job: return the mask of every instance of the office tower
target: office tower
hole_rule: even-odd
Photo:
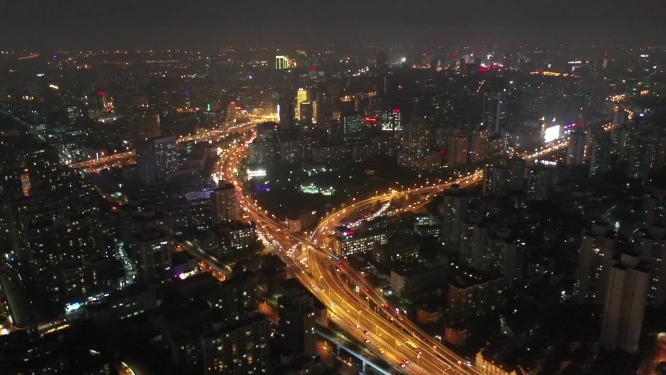
[[[638,351],[638,344],[641,333],[641,329],[645,311],[646,300],[649,284],[649,271],[645,265],[640,263],[636,257],[623,256],[621,261],[610,268],[607,283],[607,293],[604,299],[601,328],[600,345],[609,350],[619,349],[633,354]]]
[[[381,117],[381,127],[382,131],[393,132],[402,131],[401,112],[398,108],[394,108],[394,109],[382,112]]]
[[[333,107],[330,96],[326,90],[322,88],[318,88],[315,93],[315,99],[313,102],[313,122],[321,126],[325,125],[325,123],[332,119],[332,115]]]
[[[314,108],[317,103],[312,101],[308,101],[300,104],[299,109],[300,107],[300,123],[303,125],[310,125],[316,122],[314,115]]]
[[[277,109],[278,116],[279,120],[279,125],[280,129],[289,129],[293,127],[295,118],[295,99],[293,89],[289,88],[284,88],[280,90],[279,97],[279,103]]]
[[[220,181],[218,186],[211,195],[211,202],[213,210],[213,218],[216,223],[231,221],[239,221],[243,219],[242,210],[236,196],[235,186],[233,184]]]
[[[352,114],[344,116],[343,121],[343,132],[346,138],[357,136],[363,132],[363,127],[362,118],[360,114]]]
[[[275,58],[275,69],[278,70],[286,70],[290,68],[290,60],[287,56],[281,55],[277,55]]]
[[[303,121],[304,119],[302,118],[301,109],[301,105],[302,105],[309,102],[310,98],[309,90],[305,88],[299,88],[296,92],[296,96],[295,115],[295,119],[299,121]]]
[[[612,146],[611,141],[611,136],[600,127],[591,128],[589,151],[589,174],[591,177],[605,174],[610,170]]]
[[[571,134],[567,151],[567,165],[580,165],[584,162],[586,155],[586,133],[584,129],[576,128]]]
[[[574,288],[574,297],[577,303],[590,303],[595,304],[602,303],[606,296],[606,291],[609,269],[612,265],[614,255],[617,245],[617,239],[614,232],[612,232],[607,224],[597,223],[593,223],[589,228],[583,231],[580,248]]]
[[[386,244],[388,240],[388,234],[386,228],[369,228],[354,230],[346,228],[339,230],[336,236],[335,247],[336,256],[345,257],[356,254],[364,254],[369,253],[379,244]]]
[[[153,185],[159,183],[165,182],[167,178],[178,170],[179,166],[179,160],[176,148],[176,136],[170,136],[168,137],[154,138],[137,147],[137,168],[141,181],[146,185]]]
[[[114,102],[112,97],[106,90],[100,90],[93,94],[89,96],[88,107],[88,117],[93,120],[98,121],[102,121],[109,116],[114,112]]]

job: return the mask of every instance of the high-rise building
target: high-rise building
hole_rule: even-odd
[[[316,119],[314,116],[314,111],[316,102],[312,101],[308,101],[300,104],[299,109],[300,107],[300,123],[303,125],[308,125],[316,123]]]
[[[131,132],[134,140],[134,144],[140,144],[150,139],[159,137],[161,136],[160,117],[156,111],[144,108],[138,108],[130,114],[130,120],[133,125]]]
[[[179,167],[179,159],[176,147],[176,136],[170,136],[168,137],[154,138],[137,147],[137,169],[141,180],[144,184],[149,185],[165,182],[168,176],[176,172]]]
[[[201,337],[201,348],[204,374],[208,375],[219,374],[227,375],[266,374],[270,366],[270,347],[269,342],[272,331],[269,320],[258,314],[249,318],[245,318],[235,323],[210,332]]]
[[[648,304],[655,306],[663,306],[666,301],[666,228],[662,226],[650,226],[641,230],[641,234],[638,240],[638,252],[642,261],[649,265],[650,269],[650,283],[648,291]]]
[[[343,131],[346,138],[357,136],[363,131],[363,127],[362,118],[360,114],[352,114],[344,116],[343,121]]]
[[[218,188],[215,189],[211,195],[211,202],[213,210],[213,215],[214,221],[218,223],[230,221],[238,221],[242,220],[242,210],[236,196],[235,186],[233,184],[220,181]]]
[[[662,225],[666,224],[666,190],[656,189],[651,189],[644,195],[643,200],[642,208],[644,211],[644,221],[646,225]]]
[[[278,70],[285,70],[290,68],[290,60],[287,56],[281,55],[277,55],[275,58],[275,69]]]
[[[589,172],[590,176],[596,176],[605,174],[610,170],[612,146],[611,141],[611,136],[600,127],[591,128],[589,149]]]
[[[646,266],[641,264],[636,257],[623,256],[621,261],[610,268],[607,283],[607,292],[604,299],[601,329],[600,345],[609,350],[620,349],[630,353],[638,352],[638,346],[645,310],[647,293],[649,285],[650,273]]]
[[[489,132],[485,131],[475,131],[470,138],[469,151],[469,161],[472,163],[480,162],[486,159],[489,155]]]
[[[154,211],[143,211],[135,214],[128,220],[124,221],[124,228],[125,232],[124,241],[130,258],[133,259],[139,277],[145,282],[153,282],[158,281],[164,277],[172,265],[171,253],[173,244],[173,239],[169,231],[166,216],[160,212]]]
[[[370,253],[377,244],[387,244],[388,236],[385,230],[374,230],[354,231],[346,228],[341,230],[341,234],[337,236],[336,247],[336,253],[341,257],[357,254],[363,254]]]
[[[164,276],[166,272],[171,268],[172,262],[171,258],[172,244],[172,238],[168,233],[157,231],[146,231],[137,234],[134,252],[136,252],[135,256],[137,260],[139,275],[146,281],[152,281],[157,280]]]
[[[453,320],[471,319],[483,316],[496,309],[503,303],[502,299],[504,287],[504,280],[500,277],[485,277],[474,273],[468,270],[462,272],[458,272],[451,278],[446,296],[447,310],[447,315]]]
[[[657,156],[662,145],[659,133],[654,131],[646,130],[639,133],[636,130],[629,140],[626,151],[627,175],[635,179],[647,180],[653,170],[654,171],[657,164]]]
[[[447,164],[451,167],[467,164],[469,160],[469,137],[463,129],[454,129],[452,133],[448,137],[446,145],[446,152]]]
[[[423,119],[424,120],[412,120],[409,124],[407,129],[406,140],[404,147],[405,151],[417,158],[423,158],[431,149],[433,136],[432,131],[432,126],[428,121]]]
[[[581,165],[585,161],[586,153],[586,132],[580,128],[576,128],[571,134],[567,151],[567,165]]]
[[[489,227],[487,224],[478,222],[478,220],[468,220],[463,223],[463,226],[461,231],[458,255],[458,259],[459,263],[469,268],[476,269],[482,269],[481,263],[485,253],[485,248],[489,234]]]
[[[509,190],[516,191],[521,191],[525,190],[525,176],[527,165],[526,160],[520,157],[513,157],[508,160],[507,165],[507,176],[508,186]]]
[[[467,218],[470,199],[464,190],[460,189],[458,185],[454,185],[444,193],[443,200],[439,208],[442,218],[442,226],[440,239],[447,249],[457,252],[460,239],[460,235],[463,223]]]
[[[321,126],[323,125],[332,118],[332,114],[333,106],[331,102],[331,98],[327,91],[319,87],[315,92],[315,100],[313,100],[313,123],[319,124]]]
[[[221,260],[232,259],[249,254],[257,250],[260,246],[257,237],[255,223],[233,222],[224,222],[213,227],[209,237],[203,241],[203,248],[210,254]]]
[[[278,303],[278,313],[280,318],[278,330],[280,335],[283,348],[289,351],[289,354],[296,356],[304,355],[309,357],[315,355],[315,328],[318,323],[325,323],[326,319],[326,309],[321,303],[306,291],[298,293],[290,293],[279,298]]]
[[[270,347],[269,343],[272,331],[269,321],[261,315],[257,314],[248,318],[244,318],[235,323],[204,333],[201,338],[201,347],[204,375],[228,375],[263,374],[267,373],[270,367]]]
[[[104,208],[104,203],[94,188],[68,167],[60,163],[56,150],[50,147],[32,142],[16,141],[11,138],[0,145],[3,157],[3,190],[2,199],[3,207],[0,231],[4,268],[3,281],[9,283],[15,292],[9,300],[13,321],[21,325],[35,323],[34,319],[50,319],[68,314],[85,304],[90,298],[120,288],[123,276],[120,262],[115,253],[115,246],[118,232],[113,219]]]
[[[498,93],[484,93],[482,100],[482,126],[492,134],[499,134],[501,121],[503,114],[502,112],[503,104],[501,93],[497,92]]]
[[[504,166],[498,165],[486,165],[484,168],[483,193],[485,195],[503,195],[506,191],[508,179],[508,174],[507,170]]]
[[[527,169],[525,177],[526,187],[526,193],[529,200],[544,200],[548,198],[551,188],[557,181],[557,171],[553,166],[549,166],[538,164]]]
[[[393,110],[387,111],[382,112],[381,117],[381,127],[382,131],[393,132],[402,131],[401,116],[401,112],[399,108],[394,108]]]
[[[309,90],[306,88],[299,88],[296,92],[296,96],[295,101],[296,99],[295,112],[295,119],[299,121],[303,121],[304,119],[302,118],[301,109],[301,105],[309,102],[310,98]]]
[[[292,88],[285,88],[280,90],[279,97],[279,103],[277,108],[277,112],[279,120],[279,125],[280,129],[289,129],[293,127],[295,118],[295,99],[294,94]]]
[[[271,324],[264,316],[256,312],[256,279],[240,276],[222,283],[208,273],[200,273],[173,284],[166,292],[170,298],[164,298],[158,315],[155,320],[163,342],[169,349],[173,363],[180,367],[180,372],[211,374],[266,374],[270,365],[270,341],[274,334]]]
[[[607,282],[609,269],[612,265],[617,245],[617,239],[614,232],[612,232],[607,224],[597,223],[593,223],[590,228],[583,231],[576,274],[576,279],[574,287],[574,298],[579,303],[590,303],[597,304],[603,302],[606,295]]]

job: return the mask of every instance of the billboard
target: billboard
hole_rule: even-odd
[[[557,125],[546,128],[544,131],[544,140],[546,143],[551,142],[559,138],[560,136],[560,125]]]

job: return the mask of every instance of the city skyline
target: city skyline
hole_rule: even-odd
[[[449,1],[277,2],[152,1],[92,3],[76,0],[66,5],[36,1],[6,4],[0,27],[0,87],[0,374],[16,375],[30,373],[108,375],[529,375],[666,375],[666,51],[663,1],[524,1],[474,3]]]

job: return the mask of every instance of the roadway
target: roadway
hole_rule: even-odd
[[[219,167],[225,178],[234,183],[238,200],[249,220],[255,221],[263,236],[279,247],[278,254],[304,286],[327,306],[330,319],[351,336],[405,372],[416,374],[481,374],[478,370],[408,320],[404,313],[390,309],[388,305],[361,276],[334,256],[329,249],[318,246],[316,242],[302,235],[289,232],[286,224],[262,208],[242,190],[242,184],[233,173],[239,169],[247,147],[246,143],[240,142],[223,152]],[[400,192],[391,192],[359,202],[351,206],[349,211],[401,196],[418,197],[416,202],[406,205],[404,210],[426,202],[433,196],[456,183],[466,187],[482,180],[482,172],[477,171],[460,179],[415,188]],[[324,219],[322,228],[343,216],[345,209]],[[326,233],[321,228],[317,233]]]
[[[399,202],[398,212],[414,209],[426,203],[433,197],[456,184],[463,188],[482,182],[483,172],[479,170],[457,178],[411,188],[400,191],[392,190],[354,203],[325,217],[309,238],[299,234],[289,232],[286,224],[259,206],[257,202],[245,193],[235,171],[239,170],[246,152],[248,142],[237,142],[222,153],[218,170],[224,178],[234,183],[238,200],[246,215],[246,219],[256,222],[258,231],[278,249],[278,254],[304,286],[327,306],[330,319],[354,338],[406,373],[421,374],[482,374],[480,370],[473,367],[469,362],[444,346],[441,342],[425,332],[407,318],[404,313],[390,306],[361,275],[336,256],[330,244],[330,236],[334,233],[335,227],[354,215],[387,201]],[[566,147],[568,143],[564,140],[558,143],[523,155],[528,160],[540,158]]]
[[[115,168],[120,168],[137,163],[137,155],[135,149],[103,156],[79,162],[71,163],[68,165],[70,168],[82,170],[87,173],[98,173],[104,170]],[[214,142],[219,141],[228,136],[235,133],[241,133],[255,126],[264,119],[260,119],[231,125],[221,129],[209,129],[200,131],[196,133],[180,136],[176,138],[176,143],[179,144],[195,142]]]

